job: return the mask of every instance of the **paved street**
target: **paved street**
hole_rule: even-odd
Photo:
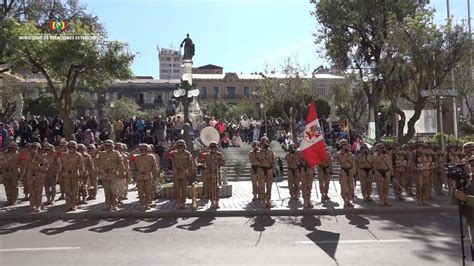
[[[458,221],[456,215],[448,214],[376,215],[367,216],[354,214],[350,215],[333,216],[271,217],[267,216],[245,217],[156,218],[148,219],[70,220],[63,221],[41,220],[24,222],[0,221],[0,260],[3,265],[131,265],[311,265],[460,265],[460,243],[458,237]]]
[[[289,201],[289,194],[286,181],[278,182],[278,189],[274,183],[272,194],[272,210],[261,209],[257,202],[252,202],[251,181],[231,182],[233,194],[231,198],[223,198],[220,202],[221,208],[217,212],[208,210],[210,203],[206,200],[198,200],[198,211],[191,211],[191,200],[188,199],[188,210],[182,211],[174,211],[175,200],[161,199],[155,202],[151,210],[146,212],[140,211],[137,196],[137,192],[133,185],[129,185],[129,199],[119,206],[119,210],[114,212],[102,211],[105,207],[103,189],[99,189],[97,199],[89,201],[87,205],[82,205],[74,212],[65,212],[64,201],[57,201],[54,206],[48,206],[40,213],[28,213],[28,202],[20,202],[15,206],[5,206],[6,197],[4,193],[3,185],[0,185],[0,219],[34,219],[43,218],[48,219],[81,218],[119,218],[136,217],[147,218],[165,216],[187,217],[192,216],[233,216],[256,215],[291,215],[314,214],[331,214],[331,215],[352,213],[365,214],[393,212],[401,213],[414,212],[452,212],[456,210],[456,206],[451,205],[447,196],[435,196],[431,206],[418,206],[410,196],[405,202],[395,201],[393,192],[390,196],[393,207],[383,207],[378,205],[378,196],[373,195],[375,202],[371,203],[364,202],[358,197],[355,208],[343,208],[343,202],[340,193],[339,182],[331,182],[329,195],[332,200],[325,202],[321,202],[319,188],[312,191],[312,200],[315,205],[315,209],[303,209],[302,202]],[[356,189],[356,195],[361,195],[359,184]],[[23,197],[22,192],[19,197]]]

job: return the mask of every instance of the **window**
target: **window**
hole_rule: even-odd
[[[250,98],[250,91],[249,87],[244,87],[244,97],[246,98]]]
[[[200,94],[202,98],[207,98],[207,87],[201,87],[201,89]]]
[[[165,57],[165,59],[164,57],[165,61],[171,61],[171,57]]]
[[[325,84],[318,84],[318,95],[323,96],[327,95],[326,94],[326,91]]]
[[[163,69],[162,68],[161,73],[171,73],[171,70],[169,69]]]
[[[137,99],[136,100],[137,104],[143,104],[144,102],[144,95],[145,94],[141,93],[137,95]]]
[[[163,94],[159,93],[155,92],[154,99],[154,103],[159,104],[161,104],[163,102],[162,95]]]
[[[260,87],[256,87],[254,96],[255,98],[259,97],[260,93]]]
[[[180,70],[179,69],[175,69],[174,68],[173,73],[180,73]]]
[[[110,94],[111,93],[107,92],[105,94],[105,100],[108,101],[110,100]]]
[[[214,98],[218,98],[219,94],[219,87],[215,87],[213,88],[214,92]]]
[[[234,87],[227,87],[227,97],[230,98],[235,98],[237,97],[236,92],[236,88]]]

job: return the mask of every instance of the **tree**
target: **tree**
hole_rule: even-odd
[[[391,21],[402,21],[406,17],[414,14],[417,8],[424,7],[428,1],[401,1],[379,0],[354,0],[350,1],[336,0],[315,0],[315,12],[312,12],[321,27],[316,35],[316,43],[323,43],[327,57],[340,69],[354,69],[361,80],[365,70],[370,67],[375,74],[379,73],[378,66],[386,53],[385,49]],[[373,121],[378,124],[375,112],[381,97],[383,89],[383,84],[379,82],[364,83],[362,87],[368,98],[369,116],[369,121]],[[376,140],[380,141],[380,132],[376,128]]]
[[[79,6],[75,0],[64,4],[58,1],[43,1],[33,1],[30,7],[36,7],[26,17],[26,22],[20,22],[17,18],[14,22],[14,26],[8,29],[9,36],[15,36],[14,49],[10,62],[13,70],[20,71],[27,71],[31,73],[39,73],[46,79],[48,92],[52,94],[57,111],[64,121],[64,133],[66,138],[70,138],[73,132],[73,127],[71,115],[74,105],[74,95],[79,85],[93,89],[106,88],[113,80],[130,78],[132,74],[130,67],[134,55],[128,52],[126,44],[118,41],[107,41],[105,31],[97,18],[87,14],[84,7]],[[96,39],[76,40],[20,40],[19,35],[50,34],[48,24],[52,14],[68,21],[68,32],[61,33],[57,36],[84,35],[94,35]]]
[[[104,109],[105,115],[111,119],[114,120],[120,119],[137,116],[145,117],[146,113],[140,112],[140,108],[138,104],[134,101],[130,99],[123,98],[116,101],[115,101],[106,107]]]
[[[217,102],[212,102],[205,105],[206,109],[206,114],[209,116],[213,116],[219,118],[224,118],[229,110],[229,105],[222,101],[215,101]]]
[[[23,114],[38,115],[49,117],[54,117],[57,113],[57,112],[54,106],[54,98],[49,95],[41,95],[41,96],[35,99],[27,99],[25,102],[25,107],[23,111]]]
[[[469,51],[470,55],[464,57],[456,64],[454,72],[455,87],[457,90],[459,96],[464,104],[465,104],[469,111],[468,117],[465,119],[474,125],[474,106],[472,106],[472,100],[474,96],[473,78],[474,72],[472,60],[472,54],[474,43],[470,42],[471,46],[468,51]]]
[[[431,92],[434,96],[434,90],[450,87],[451,81],[449,75],[458,62],[467,55],[469,42],[468,35],[462,25],[455,25],[452,30],[450,25],[441,28],[433,24],[433,11],[419,8],[414,16],[407,17],[401,22],[391,21],[390,33],[387,37],[386,49],[387,55],[379,66],[388,75],[384,82],[387,88],[385,95],[390,99],[393,109],[400,117],[398,124],[398,141],[405,144],[416,135],[415,124],[419,119],[429,97],[421,92]],[[401,108],[402,104],[415,111],[411,118],[407,118]],[[407,119],[407,134],[403,134]]]
[[[350,85],[340,86],[336,86],[334,90],[335,94],[335,105],[336,110],[335,113],[339,118],[347,119],[352,126],[357,129],[365,130],[368,120],[367,112],[368,110],[367,106],[368,102],[367,98],[364,92],[360,83],[356,83],[358,84],[351,91]]]

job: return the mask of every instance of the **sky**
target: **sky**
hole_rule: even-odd
[[[313,34],[317,28],[317,21],[309,14],[315,7],[309,0],[132,0],[82,0],[90,13],[98,16],[108,32],[108,39],[126,41],[136,56],[132,68],[135,75],[159,77],[158,48],[177,48],[188,32],[196,47],[196,52],[193,61],[194,67],[209,64],[222,66],[225,72],[241,72],[245,74],[264,71],[267,64],[270,70],[280,70],[286,58],[291,56],[296,58],[299,64],[312,70],[321,65],[330,66],[328,62],[317,48]],[[467,0],[450,0],[450,11],[456,22],[467,18]],[[435,22],[441,24],[446,22],[446,0],[432,0],[431,5],[436,9]],[[474,0],[471,4],[471,16],[474,15],[473,8]]]

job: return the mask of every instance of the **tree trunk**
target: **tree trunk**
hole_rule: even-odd
[[[410,119],[407,124],[407,134],[403,136],[399,139],[401,143],[405,144],[409,141],[415,136],[416,132],[415,128],[415,124],[419,119],[421,116],[422,110],[423,110],[425,106],[426,100],[425,98],[421,98],[414,106],[414,113],[412,117]]]

